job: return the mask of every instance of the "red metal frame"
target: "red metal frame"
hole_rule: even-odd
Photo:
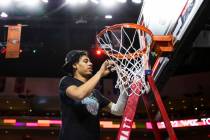
[[[170,120],[167,113],[162,100],[158,90],[156,86],[152,76],[148,76],[147,79],[148,77],[148,81],[152,91],[155,97],[155,99],[161,114],[164,122],[166,126],[167,131],[169,135],[170,140],[177,140],[176,135],[173,128],[172,127],[171,122],[170,124]]]
[[[131,94],[128,99],[125,109],[121,125],[120,124],[120,128],[118,132],[117,140],[128,140],[130,136],[130,133],[132,129],[132,126],[135,114],[139,99],[140,96],[133,93],[131,93]],[[131,86],[132,92],[134,91],[135,93],[139,93],[140,94],[141,84],[140,86],[139,84],[140,88],[136,88],[136,84],[134,84]]]
[[[152,127],[154,130],[153,132],[156,140],[162,140],[163,139],[160,133],[160,130],[158,128],[157,123],[154,118],[155,118],[154,113],[153,115],[152,110],[150,104],[149,104],[147,96],[149,96],[147,94],[143,94],[142,97],[144,103],[148,116],[149,120],[151,121]]]
[[[147,96],[148,95],[143,95],[139,96],[131,93],[131,95],[128,99],[124,112],[123,119],[121,123],[119,131],[118,130],[117,140],[129,140],[130,135],[132,128],[133,121],[140,96],[141,97],[143,98],[144,105],[145,105],[148,116],[152,124],[153,130],[154,135],[156,140],[162,140],[161,133],[160,135],[160,130],[158,129],[156,121],[154,120],[154,116],[152,113],[151,108],[148,101]],[[148,76],[147,78],[150,86],[153,93],[158,107],[162,116],[164,122],[166,126],[166,129],[168,133],[170,140],[177,140],[176,134],[175,134],[174,130],[171,125],[170,120],[167,113],[162,100],[160,96],[159,92],[156,86],[152,76]],[[140,90],[136,91],[134,92],[140,94]],[[135,87],[131,86],[131,88],[135,89]]]

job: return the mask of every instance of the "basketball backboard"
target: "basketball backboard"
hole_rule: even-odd
[[[176,48],[176,43],[181,40],[183,36],[193,19],[204,0],[183,0],[179,1],[175,0],[144,0],[142,4],[142,6],[137,23],[138,24],[143,25],[150,30],[151,30],[154,35],[167,35],[172,34],[174,38],[174,45]],[[161,73],[163,69],[169,61],[170,60],[166,57],[160,57],[156,62],[154,67],[158,67],[153,71],[154,75],[154,80],[156,80]]]
[[[167,53],[171,53],[176,42],[180,40],[188,27],[203,1],[195,0],[185,0],[181,1],[173,0],[144,0],[142,6],[142,7],[137,24],[127,23],[113,25],[101,31],[97,36],[97,40],[100,45],[105,51],[112,61],[114,61],[116,65],[116,70],[118,77],[116,87],[120,89],[120,93],[125,94],[129,96],[127,101],[119,131],[118,130],[117,140],[129,140],[130,135],[137,105],[138,105],[139,97],[142,97],[144,104],[147,109],[148,116],[153,124],[154,132],[156,139],[161,139],[155,122],[153,119],[150,106],[148,103],[147,94],[149,91],[153,92],[157,104],[167,129],[170,139],[177,140],[176,136],[171,124],[158,90],[154,81],[157,80],[166,66],[170,59],[167,54]],[[157,51],[153,51],[154,43],[158,46],[154,49]],[[161,51],[160,47],[165,47]],[[128,30],[134,33],[127,32],[127,30]],[[137,42],[135,41],[137,37]]]

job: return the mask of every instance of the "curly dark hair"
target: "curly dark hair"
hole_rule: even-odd
[[[77,63],[82,56],[87,55],[88,55],[87,51],[81,50],[73,50],[67,53],[65,58],[65,62],[63,66],[64,71],[72,75],[73,75],[73,64]]]

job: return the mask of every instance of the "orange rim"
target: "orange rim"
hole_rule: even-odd
[[[99,32],[99,34],[97,34],[97,38],[100,37],[102,37],[104,33],[107,33],[105,32],[110,31],[121,28],[121,27],[128,28],[132,28],[138,30],[140,30],[147,33],[151,38],[152,39],[153,39],[153,35],[151,31],[145,27],[144,26],[132,23],[124,23],[120,24],[114,24],[116,25],[106,27],[106,28]],[[146,48],[144,48],[144,49],[136,51],[137,52],[126,54],[119,54],[121,53],[114,54],[107,52],[109,56],[120,59],[126,59],[124,58],[130,59],[134,59],[139,57],[146,53]],[[152,42],[151,44],[153,44]]]

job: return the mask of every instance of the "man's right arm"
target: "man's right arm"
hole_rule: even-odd
[[[66,92],[67,96],[71,98],[72,99],[77,100],[81,100],[90,95],[92,91],[95,87],[96,85],[99,81],[101,77],[101,75],[98,71],[94,76],[85,83],[80,86],[72,85],[68,87],[67,86]]]
[[[102,65],[99,71],[91,78],[86,82],[80,86],[79,86],[74,85],[67,87],[66,92],[67,96],[75,100],[81,100],[90,95],[92,91],[95,87],[101,78],[109,74],[110,72],[109,68],[111,67],[109,66],[113,64],[108,61],[105,61]]]

